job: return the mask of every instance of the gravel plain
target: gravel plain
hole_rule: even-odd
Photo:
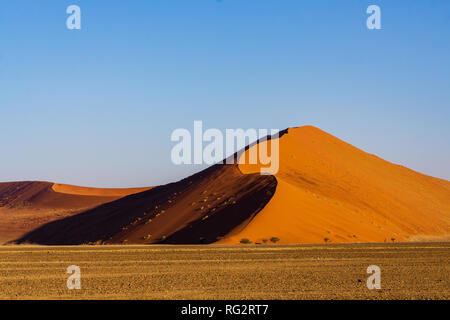
[[[450,243],[390,243],[383,244],[309,245],[252,245],[224,246],[215,245],[195,246],[137,246],[115,245],[83,246],[0,246],[0,299],[450,299]],[[69,265],[79,266],[81,271],[81,290],[68,290],[66,283],[68,276],[66,270]],[[381,269],[381,289],[369,290],[365,283],[370,275],[366,273],[368,265],[378,265]]]

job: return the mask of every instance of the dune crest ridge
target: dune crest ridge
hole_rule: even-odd
[[[58,193],[75,195],[90,196],[120,197],[123,197],[135,193],[143,192],[152,188],[153,187],[131,188],[101,188],[85,187],[63,184],[56,184],[56,183],[52,185],[52,190]]]

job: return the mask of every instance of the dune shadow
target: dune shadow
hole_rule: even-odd
[[[236,165],[217,164],[178,182],[158,187],[104,204],[76,215],[48,223],[28,233],[14,242],[19,244],[28,243],[47,245],[75,245],[93,243],[177,243],[181,244],[214,242],[247,223],[263,208],[274,194],[277,183],[275,177],[256,174],[245,175],[241,173]],[[144,235],[152,234],[152,239],[145,239]]]

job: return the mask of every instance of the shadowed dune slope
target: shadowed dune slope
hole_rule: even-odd
[[[236,233],[243,229],[271,198],[276,189],[276,179],[272,176],[262,176],[258,174],[242,174],[236,165],[226,165],[218,164],[183,180],[122,198],[76,215],[49,223],[31,232],[19,239],[17,243],[53,244],[57,245],[90,243],[94,242],[139,244],[144,243],[212,243],[224,236]]]
[[[450,232],[450,182],[421,174],[402,166],[393,164],[373,155],[360,150],[315,127],[306,126],[297,128],[289,128],[288,133],[279,139],[280,157],[280,169],[275,176],[278,183],[275,195],[264,209],[241,232],[221,241],[223,243],[238,243],[240,239],[247,238],[253,241],[278,237],[282,243],[366,242],[403,241],[418,239],[448,240]],[[239,165],[240,170],[247,174],[260,171],[258,165]]]

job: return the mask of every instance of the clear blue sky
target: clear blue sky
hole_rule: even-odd
[[[90,0],[1,0],[0,9],[0,181],[27,180],[42,180],[101,187],[149,186],[176,180],[200,168],[175,167],[170,160],[170,133],[178,127],[191,128],[194,120],[203,120],[205,127],[228,128],[283,128],[308,124],[314,125],[368,152],[427,174],[450,180],[450,0],[380,1],[345,0],[341,1],[225,0],[96,1]],[[66,7],[72,4],[80,5],[82,12],[82,30],[66,29]],[[381,7],[382,30],[367,30],[366,25],[366,7],[374,3]]]

